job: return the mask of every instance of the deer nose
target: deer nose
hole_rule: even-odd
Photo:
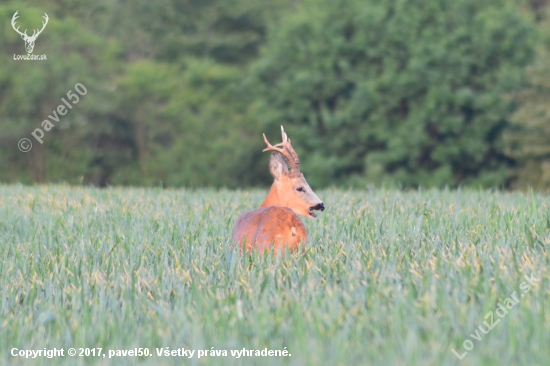
[[[313,207],[314,210],[317,210],[324,211],[325,207],[324,203],[320,203]]]

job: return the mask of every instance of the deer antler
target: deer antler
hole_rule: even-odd
[[[26,28],[24,33],[23,33],[19,31],[19,25],[16,29],[16,20],[19,16],[18,15],[18,11],[15,11],[17,12],[13,15],[11,24],[13,28],[16,32],[22,36],[27,37],[29,36],[26,33]]]
[[[282,143],[277,144],[274,146],[269,143],[264,133],[263,135],[264,141],[268,147],[262,151],[273,151],[281,153],[285,157],[288,162],[290,166],[290,174],[295,176],[300,174],[300,163],[296,151],[292,148],[290,139],[288,139],[286,134],[284,131],[283,126],[281,126],[282,139]],[[282,148],[277,148],[280,146]]]
[[[45,28],[48,23],[49,19],[48,15],[46,14],[42,17],[46,20],[43,22],[43,26],[41,30],[34,30],[33,35],[29,37],[26,32],[27,30],[26,28],[24,32],[23,33],[19,31],[19,25],[16,29],[16,21],[18,17],[19,19],[18,11],[16,11],[12,18],[12,22],[11,23],[14,30],[19,34],[26,39],[33,40],[37,38],[42,32]]]
[[[45,28],[48,23],[49,19],[48,15],[45,13],[46,14],[42,17],[45,19],[45,22],[42,22],[43,26],[41,30],[39,31],[35,30],[30,38],[32,38],[36,39],[42,32]]]

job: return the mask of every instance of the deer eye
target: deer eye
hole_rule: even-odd
[[[298,192],[304,192],[305,191],[303,187],[300,187],[296,189]]]

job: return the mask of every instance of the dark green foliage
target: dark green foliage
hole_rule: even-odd
[[[379,1],[328,1],[307,1],[270,33],[267,47],[255,71],[261,83],[266,113],[263,121],[274,128],[283,122],[292,130],[299,151],[306,151],[308,163],[303,166],[309,178],[322,185],[344,182],[357,183],[400,183],[406,186],[439,186],[472,183],[488,186],[505,184],[507,162],[501,142],[501,133],[508,123],[512,105],[503,96],[521,86],[523,68],[531,58],[533,49],[530,23],[520,15],[512,2],[499,0],[479,2],[462,0],[450,2],[442,0],[420,1],[413,0]]]
[[[115,72],[113,66],[119,52],[116,43],[103,39],[84,27],[74,18],[56,18],[50,9],[11,4],[0,7],[0,23],[3,30],[0,34],[0,48],[7,51],[0,53],[0,181],[20,181],[26,183],[36,182],[63,181],[78,183],[93,170],[94,151],[94,141],[88,139],[97,131],[105,128],[105,114],[114,107],[108,98],[109,80]],[[47,61],[14,61],[14,55],[26,54],[23,40],[11,27],[11,17],[19,9],[21,30],[28,28],[30,36],[32,29],[41,26],[43,12],[50,12],[48,26],[37,40],[34,50],[35,55],[47,54]],[[87,92],[50,131],[44,131],[43,144],[38,143],[29,135],[37,128],[45,129],[42,124],[62,102],[61,97],[67,99],[66,95],[79,82],[87,88]],[[17,143],[23,136],[33,139],[33,149],[24,154],[18,150]]]
[[[530,187],[542,190],[550,190],[550,18],[550,6],[545,8],[535,7],[536,13],[539,23],[540,41],[537,47],[537,57],[535,63],[527,69],[528,80],[529,84],[517,96],[519,108],[513,116],[514,123],[505,134],[508,150],[508,154],[516,160],[516,166],[510,172],[512,183],[511,187],[525,189]]]
[[[0,7],[5,31],[0,37],[1,44],[7,43],[9,51],[0,70],[0,114],[2,121],[0,168],[0,181],[93,183],[102,186],[112,184],[191,186],[217,185],[234,187],[256,184],[269,175],[260,173],[261,134],[247,111],[251,99],[240,84],[245,77],[248,62],[256,56],[268,20],[274,17],[273,10],[284,5],[284,1],[277,1],[266,7],[259,2],[241,1],[222,2],[172,1],[100,1],[93,4],[57,0],[40,9],[19,3]],[[10,61],[13,52],[24,53],[23,42],[11,28],[10,19],[17,9],[23,14],[29,28],[40,22],[44,11],[50,15],[50,24],[37,42],[37,49],[49,54],[48,62],[40,63]],[[59,103],[61,97],[74,86],[75,80],[88,86],[87,109],[82,103],[45,136],[44,145],[36,143],[30,135]],[[32,151],[23,155],[16,147],[21,137],[30,137],[34,144]]]
[[[263,154],[262,131],[273,141],[279,140],[279,125],[284,125],[303,161],[302,168],[313,187],[340,184],[398,183],[407,186],[435,186],[467,184],[490,186],[507,185],[511,163],[522,165],[526,160],[516,154],[503,155],[502,137],[514,110],[510,96],[522,87],[523,70],[534,50],[533,24],[522,15],[527,7],[512,0],[469,1],[405,0],[380,2],[352,0],[327,1],[191,0],[100,0],[96,1],[48,0],[37,5],[33,0],[0,4],[0,46],[6,52],[0,53],[0,182],[60,182],[108,185],[215,186],[241,187],[268,183],[267,154]],[[20,153],[16,143],[40,125],[77,81],[87,86],[88,95],[44,137],[44,145],[35,142],[31,153]],[[36,42],[35,54],[47,53],[47,62],[13,61],[13,54],[25,54],[22,39],[11,29],[10,20],[17,9],[24,29],[39,25],[46,11],[51,21]],[[528,4],[538,19],[544,12],[535,0]],[[528,104],[524,98],[516,101],[517,107]]]
[[[226,66],[210,61],[189,60],[181,67],[165,64],[149,62],[134,63],[120,81],[117,97],[120,108],[116,113],[118,123],[126,127],[120,130],[122,139],[127,135],[132,144],[121,146],[126,160],[122,165],[114,156],[111,160],[123,168],[113,171],[109,183],[116,184],[182,186],[199,186],[209,184],[232,187],[237,187],[241,184],[252,184],[258,181],[250,180],[261,166],[259,162],[252,162],[253,155],[251,149],[261,151],[260,138],[248,140],[246,131],[253,125],[246,116],[241,117],[242,103],[238,97],[240,90],[235,84],[239,76],[239,70],[231,66]]]

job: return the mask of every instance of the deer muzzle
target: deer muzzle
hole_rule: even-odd
[[[312,218],[316,218],[318,216],[312,211],[324,211],[325,207],[324,203],[320,203],[314,206],[311,206],[308,211],[308,213]]]

